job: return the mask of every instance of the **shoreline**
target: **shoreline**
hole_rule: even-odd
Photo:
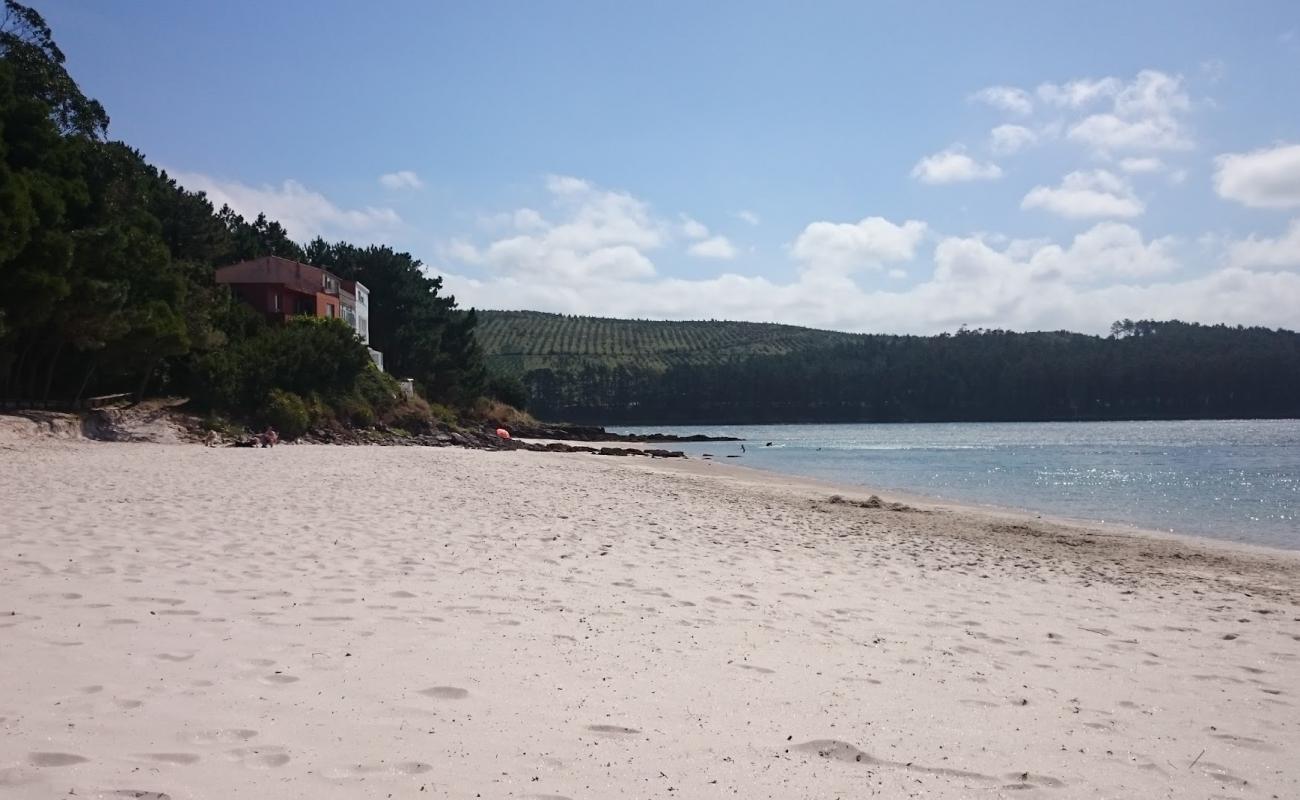
[[[1188,545],[1253,552],[1258,555],[1281,554],[1300,559],[1300,547],[1288,548],[1193,533],[1147,527],[1139,524],[1067,516],[1028,508],[944,498],[917,492],[830,481],[759,467],[752,467],[715,457],[710,459],[689,455],[668,466],[671,471],[709,475],[711,471],[719,475],[755,479],[759,482],[821,490],[865,499],[873,494],[886,499],[959,512],[980,513],[1028,522],[1035,521],[1061,526],[1095,529],[1126,535],[1178,541]],[[622,446],[637,449],[647,449],[654,445],[640,441],[627,441]],[[710,465],[706,468],[692,469],[693,465]],[[543,443],[548,440],[528,440]],[[578,442],[564,442],[568,444],[582,444]]]
[[[1261,555],[1278,554],[1300,559],[1300,548],[1288,548],[1192,533],[1148,527],[1133,523],[1073,517],[1027,508],[945,498],[904,490],[879,488],[849,483],[838,483],[779,471],[688,456],[678,467],[705,462],[722,473],[735,471],[740,478],[748,475],[769,476],[777,483],[815,488],[835,493],[868,496],[873,494],[882,498],[955,511],[1040,522],[1062,526],[1097,529],[1123,535],[1178,541],[1188,545],[1251,552]]]
[[[1273,496],[1251,497],[1268,506],[1258,506],[1265,514],[1257,520],[1250,503],[1237,505],[1226,516],[1206,507],[1207,517],[1178,512],[1173,505],[1162,505],[1156,513],[1141,513],[1143,503],[1139,494],[1132,492],[1115,497],[1124,510],[1119,512],[1114,503],[1064,503],[1065,510],[1015,505],[1015,499],[1038,499],[1046,506],[1052,505],[1054,491],[1037,492],[1033,487],[1021,486],[1016,493],[992,491],[991,483],[966,492],[970,497],[945,497],[928,493],[930,486],[919,489],[893,488],[883,490],[899,495],[905,494],[918,501],[1041,516],[1070,524],[1116,526],[1144,534],[1171,535],[1190,539],[1232,543],[1272,550],[1300,552],[1300,540],[1291,531],[1300,531],[1300,517],[1295,516],[1295,506],[1279,495],[1275,486]],[[1300,422],[1300,418],[1137,420],[1155,425],[1197,424],[1205,422],[1247,425],[1263,423]],[[947,423],[872,423],[868,426],[847,424],[849,428],[903,426],[920,426],[927,429],[945,426],[963,427],[982,426],[1035,426],[1048,423],[1028,422],[994,422],[982,423],[951,422]],[[767,437],[756,430],[765,426],[686,426],[669,430],[744,433],[748,441],[761,442]],[[1220,492],[1233,501],[1232,493],[1243,488],[1249,496],[1251,489],[1232,485],[1219,486],[1202,480],[1200,485],[1208,497],[1214,496],[1217,504]],[[786,432],[785,446],[810,448],[819,441],[808,444],[806,435]],[[881,485],[840,483],[838,475],[824,480],[844,488],[870,489],[880,493]],[[899,447],[849,447],[838,451],[842,457],[847,452],[867,453],[876,450],[912,449],[906,445]],[[1294,459],[1269,464],[1275,477],[1288,475]],[[802,480],[818,480],[785,471],[779,465],[775,467],[750,467]],[[1063,426],[1113,425],[1113,421],[1071,421],[1050,424]],[[971,488],[957,483],[947,486],[934,486],[934,491],[960,491]],[[1101,486],[1092,499],[1108,500],[1113,487]],[[1158,436],[1149,446],[1157,451],[1174,442]],[[965,450],[967,439],[959,444],[925,443],[941,449],[950,446]],[[740,459],[718,457],[715,462],[729,466]],[[807,427],[826,429],[838,424],[808,423]],[[1038,467],[1055,469],[1056,463],[1041,462]],[[997,450],[997,446],[978,445],[972,448]],[[771,425],[778,430],[801,425]],[[1105,512],[1107,504],[1112,512],[1118,512],[1118,519]],[[1068,439],[1052,440],[1052,444],[1069,443]],[[1236,465],[1239,470],[1249,470],[1249,464]],[[1120,468],[1129,469],[1140,468],[1130,463]],[[818,465],[803,458],[804,464]],[[980,495],[996,498],[986,501]],[[1269,478],[1270,474],[1263,474],[1261,480]],[[1199,478],[1193,469],[1190,476]],[[752,451],[763,452],[755,446]],[[1053,435],[1070,436],[1059,432]],[[1213,440],[1206,439],[1207,447]],[[1129,446],[1121,443],[1113,446]]]

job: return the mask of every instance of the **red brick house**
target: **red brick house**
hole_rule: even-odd
[[[358,282],[344,280],[322,268],[276,256],[265,256],[216,269],[216,282],[230,287],[235,296],[272,320],[281,322],[292,316],[304,315],[342,319],[356,331],[362,342],[369,346],[369,290]],[[371,355],[378,367],[383,368],[382,354],[370,348]]]

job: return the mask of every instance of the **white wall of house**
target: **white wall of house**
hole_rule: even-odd
[[[358,282],[355,286],[356,305],[355,310],[355,329],[362,341],[368,345],[370,343],[369,328],[369,290]]]

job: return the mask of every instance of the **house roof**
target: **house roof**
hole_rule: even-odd
[[[338,278],[324,269],[277,256],[266,256],[223,267],[217,269],[215,274],[217,283],[228,284],[280,284],[295,290],[312,294],[322,291],[325,285],[324,276]]]

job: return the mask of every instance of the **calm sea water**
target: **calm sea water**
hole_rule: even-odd
[[[681,446],[692,457],[711,452],[721,462],[848,484],[903,491],[945,499],[1029,510],[1074,518],[1126,523],[1156,529],[1300,550],[1300,420],[1262,421],[1227,421],[1059,423],[993,423],[718,426],[630,429],[634,432],[699,433],[742,437],[747,452],[739,459],[740,443],[706,443]]]

